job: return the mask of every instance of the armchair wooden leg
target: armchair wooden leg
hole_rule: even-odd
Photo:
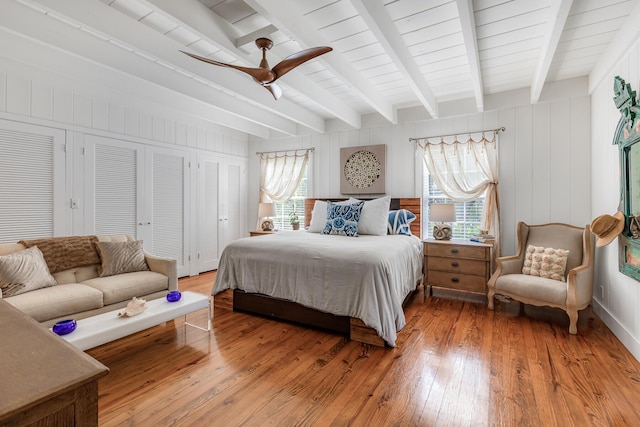
[[[487,295],[488,309],[493,310],[494,310],[494,298],[495,292],[493,288],[489,288]]]
[[[577,334],[577,329],[578,311],[576,310],[569,310],[567,311],[570,320],[569,333],[574,335]]]

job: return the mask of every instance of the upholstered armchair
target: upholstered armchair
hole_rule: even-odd
[[[595,248],[593,236],[588,225],[583,228],[559,223],[536,225],[528,225],[519,221],[517,228],[518,246],[517,253],[512,256],[497,258],[495,271],[488,283],[488,309],[494,309],[494,298],[496,294],[505,296],[520,302],[521,312],[523,303],[538,306],[547,306],[560,308],[566,311],[570,319],[569,333],[577,334],[578,311],[586,308],[591,304],[593,289],[593,276]],[[541,270],[531,271],[531,255],[525,271],[530,274],[523,274],[528,246],[565,250],[560,258],[564,258],[568,249],[565,272],[559,276],[563,281],[551,278],[547,267],[533,266]],[[533,256],[535,263],[535,253],[533,249],[529,249]]]

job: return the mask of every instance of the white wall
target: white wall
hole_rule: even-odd
[[[632,89],[636,91],[640,90],[639,40],[635,40],[625,51],[623,58],[613,65],[607,76],[592,91],[591,123],[592,131],[592,200],[591,211],[593,217],[606,213],[613,214],[618,209],[620,201],[620,180],[619,153],[617,145],[612,145],[614,132],[621,115],[613,103],[613,78],[618,75],[631,85]],[[610,245],[597,249],[596,258],[596,275],[594,295],[595,300],[594,307],[599,316],[631,352],[640,360],[640,311],[638,307],[640,300],[640,283],[618,271],[618,246],[616,240]]]
[[[462,115],[434,120],[414,120],[417,115],[405,114],[407,121],[393,125],[373,119],[364,119],[361,130],[336,129],[320,135],[250,141],[249,170],[249,209],[256,218],[258,194],[258,160],[253,152],[297,148],[315,147],[313,159],[313,197],[339,197],[339,152],[341,147],[380,144],[387,144],[387,170],[386,193],[395,197],[421,197],[421,160],[416,158],[414,145],[409,138],[498,128],[504,126],[507,130],[500,134],[499,145],[500,167],[500,191],[502,222],[503,254],[512,254],[516,247],[515,229],[518,221],[530,223],[563,222],[583,226],[591,221],[590,206],[590,131],[589,127],[590,99],[587,93],[586,78],[560,84],[544,95],[548,101],[533,105],[512,105],[528,98],[518,91],[488,98],[487,104],[496,107],[492,111]],[[449,105],[447,110],[456,111]]]

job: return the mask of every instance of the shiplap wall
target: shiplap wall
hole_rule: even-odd
[[[640,91],[640,41],[636,40],[625,50],[626,54],[614,65],[606,77],[592,91],[591,125],[592,129],[592,203],[591,208],[594,219],[598,215],[615,213],[619,206],[620,198],[620,172],[618,147],[612,144],[614,132],[621,115],[613,102],[613,78],[618,75],[631,85],[632,90]],[[618,240],[609,245],[596,250],[596,276],[594,286],[594,307],[599,316],[633,354],[640,361],[640,311],[637,306],[640,302],[640,282],[618,272]]]
[[[252,151],[279,150],[298,148],[315,147],[313,158],[313,197],[339,197],[339,155],[340,147],[381,144],[387,144],[386,193],[396,197],[421,197],[421,159],[416,157],[415,146],[408,138],[466,132],[503,127],[507,129],[499,136],[500,178],[499,186],[501,206],[503,254],[513,254],[517,245],[515,233],[517,221],[524,221],[531,224],[551,222],[562,222],[583,226],[590,223],[590,130],[589,126],[590,96],[584,95],[528,105],[506,107],[487,112],[445,118],[380,126],[374,125],[357,130],[338,130],[323,134],[292,138],[273,139],[267,142],[250,140],[249,173],[250,210],[257,212],[258,187],[259,183],[258,160]]]
[[[53,72],[41,70],[0,56],[0,117],[60,128],[156,145],[194,148],[243,157],[247,156],[247,134],[222,127],[185,113],[172,107],[174,94],[166,90],[166,102],[162,104],[141,99],[113,88],[91,83],[90,77],[87,81],[71,80]],[[113,76],[114,87],[119,80],[130,80],[135,78],[124,75]],[[163,92],[158,86],[157,91]]]

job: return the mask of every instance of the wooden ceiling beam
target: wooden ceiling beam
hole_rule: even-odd
[[[243,36],[239,37],[235,39],[235,47],[239,48],[249,44],[253,44],[257,38],[266,37],[278,30],[276,27],[270,24],[266,26]]]
[[[466,50],[470,72],[471,81],[475,98],[477,110],[480,112],[484,111],[484,104],[483,85],[479,59],[475,20],[472,0],[456,0],[462,31],[465,49]]]
[[[411,88],[421,103],[433,118],[438,118],[438,106],[432,91],[428,84],[394,23],[391,19],[382,0],[367,1],[366,3],[362,0],[351,0],[352,4],[383,47],[387,55],[391,58],[398,69],[407,80]]]
[[[574,0],[558,0],[551,2],[549,13],[548,29],[545,35],[539,58],[531,85],[531,96],[530,100],[531,104],[536,104],[539,100],[545,82],[555,53],[572,5]]]

